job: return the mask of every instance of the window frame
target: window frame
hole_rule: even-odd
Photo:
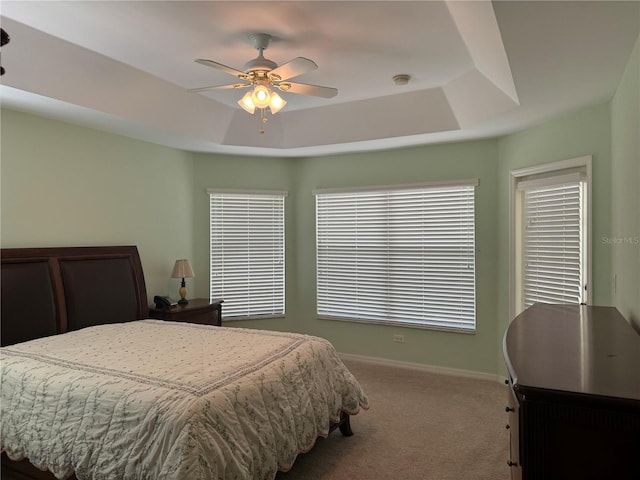
[[[586,207],[586,212],[584,216],[586,227],[584,232],[586,249],[584,259],[586,271],[584,277],[586,281],[585,301],[587,305],[591,304],[593,296],[592,263],[592,155],[587,155],[579,157],[510,171],[509,212],[509,318],[513,319],[519,312],[520,303],[518,289],[519,279],[522,274],[519,251],[522,239],[519,233],[521,229],[519,223],[522,219],[520,212],[522,208],[518,193],[518,185],[530,178],[553,178],[577,172],[583,172],[586,189],[585,199]]]
[[[223,308],[223,317],[225,321],[232,321],[254,319],[277,318],[285,317],[286,312],[286,203],[287,191],[213,188],[208,188],[207,193],[209,197],[209,261],[210,265],[209,280],[210,298],[222,298],[225,302],[225,308]],[[230,299],[225,297],[224,291],[214,291],[215,285],[214,252],[214,224],[213,199],[214,195],[231,196],[240,198],[244,197],[248,200],[252,197],[267,197],[281,202],[280,216],[275,220],[280,223],[278,239],[274,244],[280,247],[280,254],[271,256],[280,258],[278,270],[280,274],[281,286],[278,290],[282,295],[272,295],[272,299],[279,298],[282,309],[280,312],[262,313],[258,314],[250,313],[250,308],[244,315],[228,315],[236,310],[230,304]]]
[[[421,183],[329,189],[319,189],[312,191],[316,198],[316,317],[322,319],[361,323],[390,325],[408,328],[439,330],[469,334],[474,334],[477,330],[477,288],[476,277],[477,273],[476,236],[476,188],[479,183],[477,179],[461,180]],[[456,187],[465,188],[471,187],[471,208],[464,212],[472,212],[472,218],[469,226],[470,230],[472,265],[471,287],[473,294],[471,312],[471,321],[459,317],[457,325],[455,320],[448,317],[441,321],[430,319],[428,309],[424,311],[428,318],[400,320],[396,318],[379,319],[363,318],[356,316],[348,316],[345,312],[335,315],[320,312],[319,298],[320,290],[320,268],[318,264],[319,252],[318,195],[344,194],[377,193],[384,194],[399,190],[437,190],[452,189]],[[385,217],[386,222],[394,217]],[[463,196],[462,190],[458,195]],[[436,208],[434,203],[431,208]],[[428,276],[423,278],[428,280]]]

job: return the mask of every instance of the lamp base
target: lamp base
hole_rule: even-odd
[[[186,300],[187,292],[184,279],[182,279],[181,286],[179,289],[180,301],[179,299],[178,304],[183,305],[189,304],[187,298]]]

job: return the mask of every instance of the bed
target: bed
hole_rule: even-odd
[[[1,426],[2,472],[15,478],[48,479],[208,479],[266,480],[291,467],[297,455],[312,448],[317,438],[339,428],[343,435],[352,435],[349,417],[368,407],[367,397],[327,340],[299,334],[213,326],[148,319],[147,296],[141,264],[136,246],[2,249],[1,367],[2,371]]]

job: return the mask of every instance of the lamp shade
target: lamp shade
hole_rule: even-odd
[[[252,100],[252,92],[247,92],[243,97],[243,98],[238,101],[238,104],[246,111],[251,114],[254,114],[256,108]]]
[[[286,104],[287,102],[283,99],[276,93],[275,92],[271,92],[270,109],[272,114],[274,114],[281,110]]]
[[[187,278],[194,277],[195,275],[188,259],[178,259],[175,263],[172,274],[172,278]]]
[[[246,111],[251,114],[254,114],[256,108],[264,109],[268,107],[273,115],[281,110],[286,104],[287,102],[276,93],[270,90],[265,85],[257,85],[252,92],[247,92],[237,103]]]
[[[271,101],[271,93],[267,87],[263,85],[257,85],[253,90],[251,98],[254,105],[258,108],[265,108],[269,106]]]

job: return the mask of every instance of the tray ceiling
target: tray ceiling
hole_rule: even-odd
[[[139,1],[2,1],[2,26],[12,38],[2,49],[2,64],[6,70],[0,89],[2,105],[190,151],[282,156],[309,156],[489,137],[516,131],[577,108],[608,100],[615,91],[640,30],[640,2],[412,1],[285,2]],[[250,115],[235,104],[245,91],[229,90],[193,93],[187,89],[234,82],[233,76],[193,62],[203,57],[238,69],[258,55],[248,38],[249,33],[266,32],[274,38],[264,55],[280,65],[300,55],[318,63],[318,69],[298,77],[294,81],[338,88],[338,96],[328,99],[281,92],[288,105],[276,115],[270,115],[262,135],[260,114]],[[408,85],[397,86],[391,78],[399,73],[411,76]]]

